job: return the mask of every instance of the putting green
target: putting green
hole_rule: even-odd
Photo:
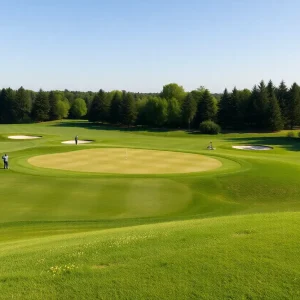
[[[134,149],[115,148],[99,148],[93,149],[82,150],[64,153],[50,154],[33,157],[28,160],[29,163],[38,167],[81,172],[113,173],[126,174],[160,174],[183,173],[201,172],[215,169],[221,167],[222,163],[216,159],[202,155],[177,152]]]

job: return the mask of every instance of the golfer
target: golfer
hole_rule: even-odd
[[[8,155],[6,154],[3,156],[2,157],[4,164],[4,169],[8,169],[9,168],[8,163]]]
[[[77,146],[78,142],[78,136],[76,134],[75,139],[75,143]]]

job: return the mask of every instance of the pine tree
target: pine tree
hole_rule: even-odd
[[[235,86],[232,92],[230,97],[231,99],[230,104],[231,122],[232,128],[236,129],[240,127],[241,119],[242,118],[240,110],[240,99],[238,91]]]
[[[0,119],[1,123],[13,123],[14,121],[13,107],[15,100],[15,92],[10,88],[6,88],[8,89],[2,89],[1,94],[0,100],[1,110]]]
[[[31,104],[31,100],[29,92],[27,91],[22,87],[20,87],[17,91],[14,100],[12,104],[12,108],[13,122],[18,123],[26,122],[30,121]]]
[[[205,90],[198,104],[198,110],[200,122],[201,123],[208,120],[214,121],[217,115],[217,106],[215,98],[212,96],[208,90]]]
[[[40,90],[37,95],[35,101],[33,105],[32,112],[32,116],[35,121],[45,121],[49,120],[49,117],[50,107],[48,94],[42,90]]]
[[[50,104],[49,119],[52,120],[58,120],[59,118],[57,107],[57,106],[59,99],[58,94],[53,91],[52,90],[49,94],[49,106]]]
[[[3,88],[0,92],[0,123],[3,123],[2,119],[3,117],[4,112],[3,107],[4,90]]]
[[[122,93],[118,91],[116,91],[112,99],[110,109],[110,122],[115,123],[113,124],[119,123],[122,121],[121,112],[122,97]]]
[[[219,123],[222,127],[223,128],[227,128],[231,126],[231,99],[230,94],[229,94],[227,89],[225,89],[223,94],[221,97],[219,104],[218,119]]]
[[[94,97],[93,101],[90,108],[89,115],[89,120],[93,122],[97,122],[98,121],[103,122],[108,121],[109,117],[109,112],[110,108],[106,93],[101,89]]]
[[[122,99],[122,106],[121,110],[122,118],[122,123],[125,125],[129,126],[135,123],[137,116],[136,102],[132,93],[129,93],[123,92]]]
[[[288,119],[288,109],[289,95],[287,86],[286,86],[284,81],[282,81],[276,91],[276,95],[278,100],[281,111],[283,122],[285,127],[287,128],[289,124]]]
[[[192,123],[197,111],[197,104],[195,99],[194,98],[192,93],[188,93],[184,100],[182,110],[182,114],[183,122],[188,125],[189,130],[190,128],[190,124]]]
[[[268,127],[268,109],[269,103],[268,92],[265,84],[264,81],[261,81],[258,87],[258,96],[256,106],[257,104],[256,119],[256,123],[258,128],[261,129],[267,129]]]
[[[248,124],[252,127],[254,127],[258,129],[267,129],[268,127],[268,110],[269,102],[267,89],[263,80],[261,82],[258,87],[254,85],[250,99],[246,118]]]
[[[243,89],[245,90],[241,90],[237,91],[238,99],[238,122],[237,129],[241,129],[246,128],[247,124],[247,112],[251,95],[251,91],[247,89]]]
[[[299,125],[300,121],[300,90],[299,86],[295,83],[294,83],[289,91],[289,100],[287,106],[287,119],[290,129],[292,129],[295,127],[293,126]]]
[[[280,107],[275,93],[275,89],[273,85],[272,81],[269,81],[267,88],[269,102],[268,113],[268,128],[273,131],[278,131],[283,129],[283,122]]]
[[[251,95],[249,98],[248,106],[245,112],[245,120],[248,126],[251,127],[257,127],[257,110],[259,109],[257,106],[257,100],[259,96],[259,93],[256,85],[255,85],[252,90]]]

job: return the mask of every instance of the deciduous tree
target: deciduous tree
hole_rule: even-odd
[[[73,118],[78,119],[86,115],[87,113],[87,108],[85,100],[80,98],[76,98],[73,103],[70,109],[70,117]]]

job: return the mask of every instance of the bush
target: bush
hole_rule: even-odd
[[[300,132],[298,132],[298,136],[300,139]]]
[[[219,133],[221,129],[219,125],[212,121],[205,121],[201,123],[199,128],[201,133],[206,134],[217,134]]]
[[[294,138],[295,137],[295,133],[292,131],[291,131],[287,133],[287,137],[290,138]]]

